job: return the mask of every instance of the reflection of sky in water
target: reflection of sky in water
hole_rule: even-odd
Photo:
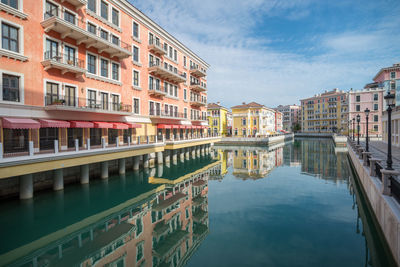
[[[274,169],[266,178],[255,180],[243,180],[232,176],[232,168],[228,168],[228,172],[222,182],[209,181],[209,204],[210,234],[203,243],[198,251],[190,260],[188,266],[364,266],[366,250],[364,236],[356,233],[357,209],[352,209],[353,203],[353,198],[348,189],[348,179],[331,177],[318,177],[307,174],[301,174],[303,168],[299,167],[280,166]],[[350,173],[346,158],[339,157],[341,172],[345,171],[346,176]],[[337,162],[335,157],[334,164],[328,162],[331,173]],[[317,156],[312,161],[318,160]]]

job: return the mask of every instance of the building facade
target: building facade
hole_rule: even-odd
[[[2,38],[2,45],[0,49],[0,73],[3,83],[0,92],[0,115],[3,119],[1,141],[5,153],[26,152],[31,140],[36,152],[53,147],[54,139],[59,141],[59,150],[65,150],[74,146],[74,140],[78,139],[80,147],[84,147],[89,139],[92,146],[100,145],[102,141],[107,145],[116,143],[118,136],[120,144],[127,143],[128,137],[133,141],[139,136],[155,136],[176,139],[185,136],[205,133],[207,124],[206,113],[207,94],[206,87],[207,63],[184,45],[125,0],[48,0],[28,1],[16,0],[0,2]]]
[[[392,135],[392,145],[400,147],[400,91],[400,62],[390,67],[383,68],[377,73],[373,79],[374,83],[379,87],[384,89],[383,95],[385,96],[390,90],[390,93],[395,95],[396,99],[396,106],[393,110],[391,119]],[[388,134],[387,129],[388,125],[387,108],[385,101],[383,101],[382,126],[382,133],[383,141],[387,142],[387,138]]]
[[[275,110],[275,131],[278,132],[282,131],[283,127],[283,113],[279,111]]]
[[[297,105],[280,105],[275,109],[283,113],[283,120],[282,124],[283,130],[288,131],[293,131],[293,129],[294,125],[298,123],[299,113],[301,107]]]
[[[216,135],[220,135],[224,136],[228,135],[228,117],[229,111],[226,107],[221,106],[219,102],[215,103],[209,103],[207,106],[207,111],[208,121],[209,129],[208,127],[209,134]]]
[[[232,131],[232,135],[238,137],[250,137],[267,136],[276,133],[276,129],[275,110],[268,108],[263,105],[259,104],[255,102],[247,103],[242,103],[242,105],[238,105],[231,108],[232,112],[233,122]]]
[[[334,90],[313,96],[314,97],[303,99],[301,101],[301,124],[302,132],[328,132],[347,133],[348,128],[348,95],[346,92],[335,89]]]
[[[356,119],[357,115],[360,115],[360,135],[363,136],[366,134],[366,117],[364,111],[368,108],[370,111],[368,125],[368,132],[370,136],[380,137],[382,133],[382,119],[383,97],[383,92],[384,90],[377,87],[371,87],[371,85],[367,85],[363,90],[355,91],[350,90],[348,95],[349,103],[349,120]],[[353,125],[351,122],[349,125],[351,134],[354,131],[357,135],[357,122],[355,122],[355,126],[353,130]]]

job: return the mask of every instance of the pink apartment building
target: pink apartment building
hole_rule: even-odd
[[[368,85],[362,90],[354,91],[350,90],[348,95],[349,101],[349,120],[356,119],[356,115],[360,115],[360,135],[364,136],[366,133],[366,117],[364,112],[367,108],[370,110],[368,128],[368,132],[370,137],[382,135],[382,118],[383,98],[383,94],[384,90],[380,88],[374,87],[372,85]],[[355,121],[355,127],[354,129],[356,135],[357,133],[357,121]],[[350,131],[351,133],[354,125],[350,122]]]
[[[292,131],[293,129],[293,125],[297,124],[299,122],[300,106],[296,105],[280,105],[275,109],[283,113],[282,126],[284,131]]]

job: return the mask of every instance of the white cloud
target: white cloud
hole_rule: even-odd
[[[277,41],[250,33],[264,17],[272,17],[284,20],[295,20],[302,19],[310,15],[310,6],[313,2],[300,0],[284,1],[275,0],[267,1],[212,0],[192,1],[177,0],[169,1],[149,0],[133,4],[171,33],[197,54],[212,65],[208,73],[208,102],[220,102],[229,107],[244,101],[256,101],[271,107],[281,104],[297,104],[299,99],[311,96],[324,90],[338,87],[342,89],[359,88],[370,81],[379,68],[392,64],[396,59],[392,57],[395,44],[400,38],[392,31],[398,24],[383,19],[381,24],[355,30],[344,29],[340,34],[324,33],[310,37],[311,47],[300,47],[298,51],[285,52],[271,45]],[[278,43],[291,41],[295,44],[299,40],[283,39]],[[316,53],[311,56],[306,56],[312,52]]]

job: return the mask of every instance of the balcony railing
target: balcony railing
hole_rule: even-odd
[[[206,106],[207,104],[207,102],[205,101],[203,101],[199,99],[190,99],[190,104],[194,106],[200,106],[198,107],[202,106]]]
[[[153,84],[149,84],[149,88],[148,90],[150,95],[159,96],[164,96],[168,93],[164,91],[166,90],[165,89],[162,85],[154,83]]]
[[[191,116],[191,120],[196,121],[206,121],[207,120],[207,116]]]
[[[45,98],[45,105],[54,107],[54,109],[63,109],[64,106],[66,110],[67,109],[77,109],[75,110],[89,109],[97,111],[117,112],[128,113],[132,113],[132,106],[130,105],[118,103],[110,101],[104,101],[96,99],[76,97],[72,96],[52,95],[48,94]]]
[[[198,66],[194,66],[193,64],[190,68],[190,72],[192,76],[193,75],[199,77],[205,77],[207,74],[205,69],[202,69]]]
[[[164,66],[162,62],[156,61],[151,61],[149,65],[149,72],[158,76],[163,79],[168,80],[172,82],[177,83],[185,82],[187,78],[185,74],[184,73],[177,70],[170,70],[168,67]]]
[[[50,51],[46,51],[44,54],[44,61],[42,61],[42,64],[45,68],[45,70],[52,68],[60,69],[62,74],[65,74],[66,72],[70,72],[78,74],[84,74],[86,71],[84,61],[70,56],[70,55],[57,52]]]
[[[154,40],[149,40],[149,44],[148,47],[151,52],[161,55],[165,55],[167,53],[164,49],[161,43],[160,42],[153,39]]]
[[[164,110],[150,109],[149,111],[149,115],[154,117],[167,118],[175,118],[179,119],[183,118],[187,118],[187,114],[180,112],[174,112],[176,111],[170,112],[165,112]]]
[[[202,83],[199,83],[191,82],[190,87],[193,90],[198,92],[202,92],[207,91],[206,84]]]
[[[78,45],[84,43],[87,48],[93,47],[98,49],[99,53],[105,52],[111,55],[111,57],[126,58],[132,55],[131,48],[129,44],[122,41],[116,37],[88,22],[85,22],[83,18],[79,19],[71,13],[66,11],[62,11],[58,8],[54,8],[44,13],[44,19],[41,23],[45,30],[45,32],[49,32],[51,30],[55,31],[61,34],[62,39],[68,37],[76,40]]]

